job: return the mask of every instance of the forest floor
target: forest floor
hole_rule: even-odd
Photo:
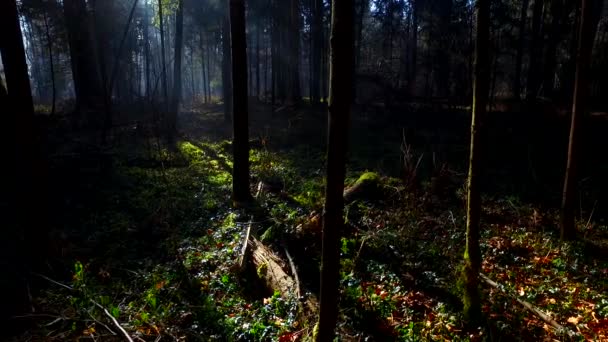
[[[13,339],[17,341],[61,341],[86,338],[98,341],[126,340],[121,329],[138,341],[183,340],[305,341],[313,337],[314,313],[306,310],[303,303],[318,295],[320,239],[319,213],[322,209],[326,119],[321,108],[282,109],[272,115],[267,107],[257,106],[252,114],[251,153],[252,194],[260,190],[254,207],[236,210],[231,207],[231,157],[230,128],[223,123],[220,106],[202,106],[182,115],[182,135],[175,152],[164,148],[145,125],[131,124],[115,132],[115,146],[102,152],[74,142],[69,150],[53,150],[49,162],[54,194],[62,194],[54,203],[50,249],[51,256],[41,271],[32,277],[32,313],[14,317],[15,322],[26,323],[29,329]],[[377,174],[377,190],[347,203],[345,210],[347,227],[341,239],[340,315],[337,329],[340,341],[498,341],[585,340],[608,341],[608,221],[589,207],[579,221],[580,241],[564,244],[559,242],[556,210],[508,192],[483,197],[482,234],[483,274],[498,285],[481,284],[486,322],[477,329],[465,326],[461,313],[459,274],[465,237],[464,170],[466,151],[466,125],[460,137],[440,131],[443,150],[427,149],[422,129],[412,134],[402,127],[374,126],[376,117],[355,112],[346,186],[352,186],[362,174]],[[284,260],[291,277],[298,276],[301,296],[261,290],[254,279],[244,279],[234,269],[249,224],[252,233]],[[524,308],[523,300],[552,318],[553,324]],[[404,165],[415,172],[403,173]]]

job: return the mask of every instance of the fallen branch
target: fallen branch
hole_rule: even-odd
[[[292,273],[294,277],[294,279],[296,291],[297,298],[300,298],[301,296],[300,283],[297,271],[293,259],[286,248],[284,248],[287,257],[289,261]]]
[[[483,281],[505,294],[514,299],[527,309],[536,315],[540,318],[546,323],[550,325],[559,331],[566,332],[569,336],[573,336],[575,333],[566,328],[553,319],[548,315],[539,309],[535,307],[531,304],[525,301],[518,298],[514,295],[507,292],[503,287],[486,276],[480,273],[479,276]]]
[[[244,241],[243,242],[243,246],[241,250],[241,253],[239,257],[237,265],[238,265],[238,269],[242,271],[244,269],[246,256],[249,248],[249,242],[251,233],[251,229],[253,222],[253,217],[252,217],[249,222],[247,228]],[[263,183],[261,181],[258,183],[256,195],[253,197],[257,199],[260,195]]]
[[[130,342],[134,342],[130,335],[126,331],[108,310],[100,304],[89,298],[89,302],[90,302],[99,308],[103,311],[105,315],[109,317],[113,323],[120,331],[125,337],[126,340]],[[36,273],[32,273],[32,274],[42,278],[54,284],[62,287],[71,291],[74,291],[73,287],[56,281],[52,279],[41,274]]]

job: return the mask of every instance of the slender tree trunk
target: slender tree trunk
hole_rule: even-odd
[[[261,41],[260,32],[262,28],[262,21],[261,16],[258,20],[256,30],[256,56],[255,61],[256,59],[255,70],[256,78],[255,95],[256,99],[260,100],[260,55]]]
[[[203,32],[202,28],[200,33],[201,63],[201,69],[202,85],[203,97],[204,103],[208,103],[207,90],[207,78],[208,76],[206,71],[205,54],[206,54],[205,50],[205,46],[203,38]],[[209,58],[209,56],[206,57]]]
[[[48,22],[48,18],[46,13],[43,14],[44,18],[45,30],[49,55],[50,73],[51,82],[52,86],[52,104],[51,115],[55,115],[56,105],[56,83],[55,78],[54,61],[53,46]]]
[[[328,108],[328,134],[326,195],[323,219],[322,256],[320,302],[320,310],[317,336],[315,341],[333,341],[338,310],[339,240],[344,225],[343,214],[343,197],[346,155],[348,143],[348,130],[349,126],[352,91],[347,85],[352,83],[353,43],[353,0],[333,0],[330,46],[330,102]]]
[[[313,0],[312,29],[311,33],[313,42],[312,45],[313,52],[312,53],[312,76],[311,80],[312,86],[311,100],[313,104],[319,103],[321,99],[321,68],[323,57],[323,0]]]
[[[162,0],[158,0],[158,4],[159,10],[158,9],[160,32],[161,53],[162,73],[162,77],[161,75],[164,100],[164,106],[165,116],[168,112],[168,104],[169,100],[168,91],[168,85],[166,65],[165,35],[164,21]]]
[[[519,28],[519,36],[517,49],[516,54],[515,69],[513,83],[513,94],[517,100],[521,100],[521,76],[523,59],[523,55],[525,43],[525,34],[527,18],[527,14],[529,5],[529,0],[522,0],[522,5],[520,13]]]
[[[234,156],[233,173],[233,192],[232,197],[235,204],[251,201],[251,196],[249,186],[249,151],[248,118],[247,73],[247,55],[246,51],[245,10],[244,0],[230,0],[230,19],[232,50],[232,79],[234,99],[233,110],[234,108],[233,121],[233,152]]]
[[[150,56],[150,52],[149,29],[150,24],[149,15],[149,8],[144,8],[145,13],[144,26],[145,24],[144,31],[144,51],[145,73],[145,84],[146,92],[145,90],[146,97],[149,101],[151,95],[150,90],[151,92],[151,77]]]
[[[553,0],[551,3],[551,27],[547,47],[546,56],[544,59],[543,86],[544,95],[552,98],[554,94],[555,75],[557,63],[557,48],[561,34],[561,23],[563,4],[562,0]]]
[[[419,16],[420,0],[413,0],[412,27],[411,45],[410,65],[409,70],[410,70],[408,82],[409,96],[413,98],[416,94],[417,68],[418,42],[418,20]]]
[[[465,317],[472,323],[478,323],[481,318],[481,302],[479,290],[479,280],[478,275],[481,268],[481,253],[479,244],[480,232],[480,218],[481,206],[479,184],[479,180],[481,157],[480,153],[482,143],[480,139],[482,135],[483,123],[486,113],[486,107],[488,100],[488,89],[490,72],[489,53],[490,0],[477,0],[476,6],[477,16],[477,33],[475,47],[475,56],[473,96],[469,168],[468,175],[466,244],[465,248],[463,276],[464,289],[463,298]]]
[[[232,100],[232,86],[231,82],[232,78],[231,71],[231,63],[232,63],[230,43],[231,40],[230,35],[230,25],[229,10],[226,6],[224,15],[222,19],[222,78],[223,90],[224,112],[224,116],[225,122],[231,122],[233,113]]]
[[[209,38],[207,35],[206,40],[207,40],[206,49],[207,53],[206,66],[206,74],[207,82],[206,80],[207,95],[207,99],[210,104],[212,95],[211,82],[212,78],[211,73],[211,55],[212,57]]]
[[[178,0],[178,6],[176,14],[174,61],[173,91],[170,112],[169,110],[168,132],[168,141],[170,146],[175,144],[175,136],[177,132],[177,117],[181,100],[182,92],[182,68],[183,34],[183,0]]]
[[[592,50],[595,34],[595,29],[592,18],[592,0],[582,0],[579,34],[579,42],[577,54],[577,63],[575,80],[573,104],[569,139],[568,156],[563,191],[561,221],[561,240],[573,240],[576,236],[575,214],[574,216],[577,178],[577,168],[580,145],[581,121],[588,108],[589,86],[589,74]]]
[[[532,43],[530,49],[530,60],[528,72],[527,89],[526,101],[530,104],[534,102],[537,96],[539,90],[541,70],[541,63],[543,47],[542,31],[543,15],[543,10],[544,0],[534,0],[532,24]]]
[[[100,97],[102,93],[102,87],[97,68],[97,64],[92,44],[92,37],[89,29],[88,14],[85,0],[64,0],[64,6],[72,63],[72,70],[74,81],[77,100],[77,108],[87,110],[96,108],[100,103]]]

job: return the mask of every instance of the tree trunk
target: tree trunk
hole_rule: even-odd
[[[181,100],[182,92],[182,72],[181,68],[182,64],[183,36],[183,0],[178,0],[178,6],[176,14],[175,48],[174,49],[174,74],[173,81],[174,81],[171,107],[168,116],[169,117],[168,124],[168,141],[171,147],[175,142],[175,136],[177,132],[177,117]]]
[[[97,67],[97,63],[92,44],[92,37],[88,26],[89,22],[87,9],[85,0],[64,0],[64,8],[69,41],[73,75],[76,95],[77,109],[90,110],[98,107],[100,103],[100,97],[102,93],[102,87]]]
[[[232,78],[231,71],[231,63],[232,63],[230,43],[231,40],[230,35],[230,24],[229,9],[226,7],[222,22],[222,81],[223,91],[224,113],[224,118],[225,122],[231,122],[233,113],[232,102],[232,86],[231,82]]]
[[[580,130],[581,121],[587,110],[589,90],[589,74],[592,50],[595,34],[595,27],[592,18],[592,0],[582,0],[577,57],[577,63],[574,90],[573,104],[569,139],[568,156],[563,191],[561,218],[561,240],[573,240],[576,236],[575,216],[574,218],[577,175],[577,169],[580,140]]]
[[[515,69],[513,83],[513,94],[516,99],[519,100],[521,99],[521,75],[522,69],[523,55],[525,43],[525,34],[527,18],[527,14],[529,5],[529,0],[522,0],[522,5],[520,13],[519,28],[519,36],[517,49],[516,54]]]
[[[478,276],[481,266],[481,253],[479,244],[480,232],[480,216],[481,208],[479,184],[479,178],[481,158],[480,152],[482,143],[481,139],[484,119],[486,114],[486,107],[488,100],[488,91],[490,71],[489,54],[490,1],[491,0],[477,0],[476,8],[477,14],[474,76],[471,133],[467,197],[467,213],[466,242],[464,258],[463,279],[464,287],[463,300],[465,317],[472,323],[478,323],[481,318],[481,303],[479,289],[479,280]]]
[[[322,263],[321,271],[320,310],[317,336],[316,341],[333,341],[338,310],[337,306],[338,292],[339,260],[339,238],[344,226],[343,213],[343,199],[345,168],[352,91],[348,85],[352,83],[353,43],[353,0],[333,0],[330,46],[330,102],[328,108],[329,121],[328,134],[326,195],[323,222]]]
[[[416,94],[417,68],[418,42],[418,20],[419,16],[420,0],[413,0],[412,28],[411,47],[410,67],[409,68],[410,72],[408,82],[408,92],[410,97],[414,97]]]
[[[256,59],[255,57],[256,62],[255,65],[256,83],[255,90],[256,88],[255,95],[256,99],[260,100],[260,54],[260,48],[261,41],[260,32],[262,28],[262,22],[261,17],[260,17],[257,24],[256,31]]]
[[[528,76],[526,94],[526,101],[530,104],[534,102],[537,96],[539,89],[541,70],[541,63],[543,47],[542,31],[543,15],[543,10],[544,0],[535,0],[534,2],[532,22],[532,40],[530,48],[530,59],[528,71]]]
[[[312,58],[311,97],[311,102],[314,104],[319,104],[321,97],[321,66],[323,58],[323,0],[313,0],[312,29],[311,36],[312,34]]]
[[[233,107],[234,111],[233,118],[233,191],[232,198],[235,204],[251,201],[251,196],[249,186],[249,157],[248,118],[247,63],[245,21],[245,7],[244,0],[230,0],[230,19],[232,50],[232,80],[234,100]]]
[[[163,107],[165,111],[167,116],[168,108],[168,103],[169,99],[168,94],[168,84],[166,66],[165,38],[164,27],[164,20],[163,13],[162,0],[158,0],[159,12],[160,39],[161,49],[162,77],[161,75],[163,91],[164,99],[164,105]]]
[[[543,91],[545,95],[551,98],[554,96],[555,75],[557,60],[557,46],[559,42],[561,34],[561,22],[563,6],[562,0],[553,0],[551,3],[551,27],[547,47],[546,56],[544,60],[543,85]]]
[[[48,51],[49,53],[50,75],[52,87],[52,102],[51,115],[55,115],[56,105],[56,83],[55,78],[54,61],[53,46],[48,22],[48,18],[46,13],[44,13],[45,35],[46,35]]]

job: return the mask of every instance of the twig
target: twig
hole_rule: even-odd
[[[89,298],[89,302],[90,302],[102,310],[105,314],[107,316],[111,319],[114,324],[120,331],[125,337],[128,342],[133,342],[132,338],[129,335],[115,318],[109,313],[107,309],[100,304]],[[75,289],[67,285],[63,284],[41,274],[31,272],[32,274],[40,277],[54,284],[62,287],[72,291]]]
[[[116,319],[109,313],[107,309],[100,304],[90,299],[89,301],[93,304],[97,306],[99,308],[111,319],[114,324],[120,331],[125,337],[127,341],[132,342],[133,342],[133,340]]]
[[[559,331],[566,332],[569,336],[573,336],[574,332],[571,331],[560,324],[545,313],[531,304],[525,301],[520,299],[513,295],[509,293],[501,286],[497,283],[493,281],[483,274],[480,273],[479,276],[483,281],[504,293],[514,299],[527,309],[536,315],[544,321]]]
[[[301,296],[300,283],[297,271],[293,260],[286,247],[284,249],[290,265],[292,273],[295,279],[296,288],[296,292],[297,298],[300,298]]]
[[[245,262],[246,253],[249,246],[249,242],[251,231],[252,224],[254,223],[253,218],[253,216],[252,216],[247,226],[247,228],[243,245],[238,261],[238,266],[239,270],[243,270]],[[254,198],[258,198],[261,192],[262,186],[263,185],[262,181],[260,181],[257,187],[257,191],[254,197]]]

